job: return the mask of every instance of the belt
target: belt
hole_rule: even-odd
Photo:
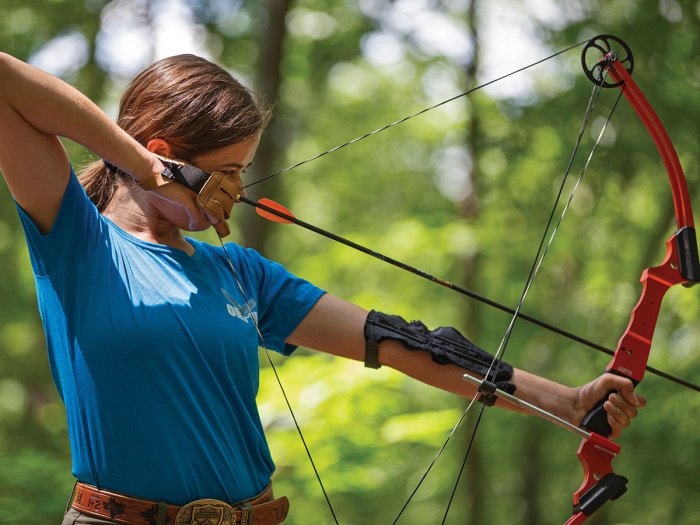
[[[271,484],[259,495],[251,499],[232,504],[213,499],[204,499],[191,502],[181,507],[142,499],[104,490],[80,482],[75,485],[71,506],[76,510],[86,514],[107,519],[119,524],[130,525],[194,525],[198,524],[213,525],[273,525],[283,522],[287,515],[289,505],[287,497],[274,499]]]

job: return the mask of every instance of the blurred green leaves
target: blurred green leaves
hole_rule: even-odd
[[[513,77],[508,92],[481,91],[280,176],[284,202],[297,216],[453,282],[468,280],[476,292],[515,305],[579,127],[591,85],[579,72],[579,58],[574,51],[555,60],[531,80]],[[281,89],[270,138],[286,153],[273,162],[280,169],[394,121],[491,78],[471,78],[465,69],[470,58],[490,57],[489,38],[516,16],[525,17],[530,36],[553,52],[600,32],[620,35],[635,52],[635,77],[662,119],[678,149],[696,207],[700,206],[698,115],[700,111],[700,15],[695,2],[567,2],[549,6],[510,1],[478,2],[480,48],[467,35],[467,1],[394,2],[301,0],[292,4],[286,23]],[[465,406],[465,400],[426,387],[389,370],[368,371],[360,365],[301,350],[289,360],[275,357],[281,377],[342,524],[391,523]],[[665,173],[646,131],[628,107],[620,105],[526,303],[524,311],[613,348],[638,297],[640,270],[663,260],[665,239],[673,230],[673,210]],[[51,381],[23,235],[6,187],[0,184],[0,270],[0,523],[58,524],[72,483],[63,409]],[[489,409],[447,523],[562,523],[570,511],[568,499],[582,477],[574,455],[578,440],[540,420]],[[631,480],[628,494],[602,511],[591,523],[697,524],[698,396],[649,375],[641,387],[651,404],[620,440],[624,447],[615,468]],[[265,253],[334,294],[364,306],[423,320],[430,326],[469,326],[469,336],[486,349],[498,348],[508,317],[291,225],[273,225]],[[0,49],[29,61],[65,36],[87,42],[87,57],[76,54],[64,76],[111,112],[125,79],[110,76],[98,58],[105,11],[133,10],[155,38],[144,43],[143,56],[155,53],[156,29],[165,11],[141,0],[35,2],[4,0],[0,9]],[[252,85],[261,64],[261,36],[269,30],[268,1],[178,1],[200,30],[191,40]],[[271,371],[264,364],[258,401],[278,469],[275,492],[291,497],[290,523],[331,523],[330,515]],[[664,302],[650,362],[659,368],[700,383],[700,300],[697,289],[673,289]],[[603,370],[608,358],[518,322],[506,358],[518,366],[572,385],[588,381]],[[402,519],[402,523],[439,523],[456,476],[472,419],[456,435]],[[577,173],[617,93],[605,92],[573,172]],[[438,28],[464,32],[447,51],[434,38]],[[497,44],[505,58],[526,44],[505,39]],[[73,163],[84,164],[87,152],[67,141]],[[491,60],[479,66],[491,71],[501,63]],[[234,219],[251,211],[236,206]]]

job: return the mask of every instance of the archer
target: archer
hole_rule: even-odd
[[[214,227],[221,238],[228,233],[227,221],[270,114],[249,90],[216,65],[192,55],[173,56],[153,64],[137,76],[123,95],[117,124],[73,87],[6,54],[0,55],[0,169],[15,200],[27,240],[54,381],[66,407],[76,487],[63,523],[186,524],[214,517],[225,523],[279,524],[287,516],[288,500],[273,496],[270,479],[275,469],[257,411],[258,345],[291,356],[298,345],[378,366],[387,365],[435,387],[466,397],[477,397],[477,388],[462,381],[465,371],[476,373],[522,399],[576,425],[601,397],[615,390],[603,406],[615,438],[645,404],[629,379],[609,374],[574,389],[500,363],[490,366],[494,358],[451,329],[428,330],[423,324],[363,309],[333,296],[250,250],[232,243],[216,247],[194,240],[183,233]],[[105,159],[86,168],[78,179],[58,138],[68,137]]]

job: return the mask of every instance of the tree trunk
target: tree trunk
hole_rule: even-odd
[[[484,483],[484,476],[488,473],[484,468],[485,462],[477,439],[470,453],[471,457],[465,468],[468,492],[463,496],[468,505],[467,514],[467,523],[472,524],[488,523],[488,511],[483,504],[489,483]],[[475,104],[467,126],[468,131],[464,147],[472,161],[469,176],[471,191],[468,195],[458,206],[458,211],[465,220],[472,221],[478,217],[478,165],[476,160],[479,155],[479,132],[480,124]],[[473,47],[472,59],[465,69],[466,85],[470,87],[476,85],[479,66],[479,51],[478,16],[479,0],[472,0],[467,11],[467,19]],[[474,302],[464,301],[463,325],[464,333],[471,339],[477,341],[480,326],[479,309],[474,307]],[[473,290],[479,279],[479,266],[477,257],[472,256],[462,260],[463,286]],[[470,430],[476,422],[476,417],[470,417]],[[471,432],[467,432],[466,447],[471,436]],[[482,407],[475,406],[474,415]]]
[[[267,0],[267,27],[260,31],[263,36],[260,46],[260,58],[258,68],[258,90],[263,96],[267,104],[273,105],[278,101],[283,81],[281,71],[284,45],[287,33],[285,20],[293,0]],[[285,145],[280,143],[275,134],[276,123],[273,119],[261,140],[255,159],[254,177],[246,178],[245,182],[270,174],[284,154]],[[241,214],[244,244],[263,253],[265,242],[269,234],[269,224],[252,213]],[[260,185],[249,188],[249,197],[255,199],[266,196],[275,200],[282,200],[279,178],[273,178]],[[278,105],[275,112],[281,112]]]

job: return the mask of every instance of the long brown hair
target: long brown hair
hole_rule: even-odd
[[[177,157],[186,160],[203,153],[246,140],[263,130],[270,118],[270,111],[264,107],[255,94],[244,86],[223,69],[205,59],[189,54],[168,57],[156,62],[140,73],[126,89],[121,99],[117,124],[144,146],[153,138],[163,139],[170,143]],[[101,212],[111,199],[117,186],[120,175],[107,170],[102,162],[98,161],[91,164],[81,171],[80,179],[88,195]]]

